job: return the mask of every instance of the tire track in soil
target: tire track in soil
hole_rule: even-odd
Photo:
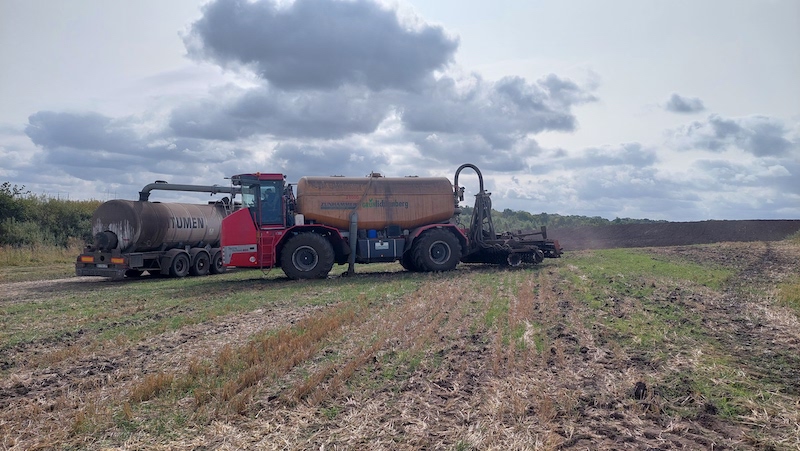
[[[800,395],[800,331],[797,327],[797,321],[774,311],[775,307],[770,304],[768,288],[776,286],[787,275],[797,273],[800,255],[790,249],[770,243],[761,243],[763,251],[751,252],[755,246],[738,244],[724,247],[710,259],[704,255],[702,249],[692,248],[679,248],[661,252],[675,254],[703,263],[715,260],[724,262],[728,265],[734,264],[739,272],[729,280],[721,297],[713,302],[706,302],[692,307],[706,310],[707,315],[704,319],[705,328],[726,348],[734,351],[729,353],[740,361],[744,370],[757,379],[789,385],[789,395]]]
[[[34,302],[40,300],[42,296],[54,293],[62,293],[66,291],[74,293],[79,293],[93,291],[100,285],[109,286],[106,278],[92,277],[81,278],[74,277],[72,278],[16,282],[12,282],[0,283],[0,304],[14,304],[28,302]]]
[[[781,394],[796,400],[800,393],[800,324],[795,314],[779,311],[780,307],[774,306],[767,289],[776,286],[788,276],[796,274],[800,255],[796,248],[766,242],[760,244],[763,248],[755,252],[756,246],[737,243],[722,245],[710,252],[701,247],[680,247],[657,250],[663,254],[675,255],[703,264],[721,264],[738,269],[737,273],[729,279],[721,295],[715,299],[699,298],[674,292],[670,297],[703,314],[702,324],[708,335],[717,341],[744,374],[763,386],[782,386],[784,390]],[[722,422],[716,416],[716,406],[706,403],[705,408],[698,413],[696,421],[699,426],[719,433],[730,438],[740,438],[741,432],[734,434],[730,425]],[[797,425],[791,425],[791,418],[783,418],[779,412],[768,422],[774,436],[790,437],[798,432]],[[786,412],[793,411],[790,405]],[[795,446],[800,445],[800,441],[796,441]]]
[[[775,274],[786,274],[796,271],[800,258],[782,252],[767,242],[766,249],[759,259],[748,266],[737,276],[720,301],[720,308],[732,317],[730,327],[733,332],[725,337],[717,337],[722,341],[728,338],[727,344],[735,350],[734,355],[740,358],[746,371],[757,379],[772,383],[778,382],[788,385],[787,395],[800,396],[800,330],[783,327],[780,323],[765,316],[771,310],[771,306],[761,297],[754,294],[752,289],[766,290],[766,286],[775,286],[779,282],[773,278]]]

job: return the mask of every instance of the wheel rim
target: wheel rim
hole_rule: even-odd
[[[450,260],[451,250],[449,245],[443,241],[437,241],[431,244],[429,249],[430,255],[431,260],[436,264],[443,264]]]
[[[310,246],[301,246],[294,251],[292,255],[292,262],[296,269],[303,271],[308,271],[312,270],[317,266],[319,259],[317,252]]]

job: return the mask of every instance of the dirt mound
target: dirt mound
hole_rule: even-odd
[[[604,226],[590,226],[548,230],[548,238],[557,239],[565,250],[576,250],[639,247],[657,247],[713,243],[720,242],[781,241],[800,230],[800,220],[713,220],[698,222],[678,222],[635,224],[624,224]]]

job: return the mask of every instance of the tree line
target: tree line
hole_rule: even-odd
[[[663,220],[659,220],[624,218],[616,218],[611,220],[597,216],[565,215],[544,213],[534,214],[521,210],[517,211],[508,209],[502,211],[492,210],[492,219],[496,232],[523,230],[538,230],[543,226],[549,229],[556,229],[586,226],[598,226],[620,224],[668,222]],[[467,225],[473,211],[473,207],[461,207],[462,212],[461,219],[462,225]]]
[[[91,218],[94,211],[102,202],[95,200],[86,200],[80,201],[59,199],[43,195],[34,195],[23,186],[13,185],[5,181],[0,187],[0,245],[7,246],[46,245],[67,246],[76,240],[85,241],[91,238]]]

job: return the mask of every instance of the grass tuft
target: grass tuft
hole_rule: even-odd
[[[778,297],[780,304],[781,304],[793,310],[796,315],[800,316],[800,276],[794,275],[796,276],[790,278],[786,281],[779,284],[778,287]]]
[[[147,401],[167,391],[170,387],[175,379],[174,374],[160,372],[156,374],[150,374],[145,376],[142,382],[133,387],[129,396],[129,401],[135,403]]]

